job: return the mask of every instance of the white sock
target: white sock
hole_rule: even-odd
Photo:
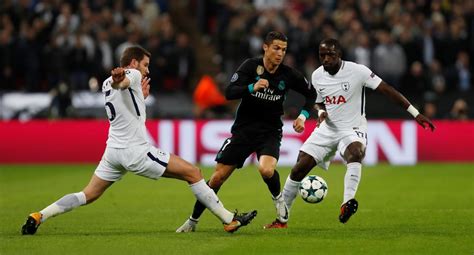
[[[344,197],[343,204],[347,202],[349,200],[355,197],[357,190],[361,177],[361,170],[362,166],[361,163],[357,162],[352,162],[347,164],[347,168],[345,177],[344,182]]]
[[[193,184],[189,185],[198,200],[203,204],[215,215],[219,218],[222,222],[227,224],[231,222],[234,216],[234,213],[232,213],[226,209],[224,207],[215,193],[205,182],[203,179]]]
[[[43,222],[50,217],[53,217],[71,210],[82,205],[86,204],[86,197],[84,193],[82,192],[77,192],[79,193],[74,193],[68,194],[64,196],[52,204],[45,208],[41,211],[40,212],[42,215],[42,222]]]
[[[285,183],[282,193],[286,204],[288,208],[288,210],[290,210],[298,191],[298,189],[300,182],[291,180],[290,176],[288,176]]]

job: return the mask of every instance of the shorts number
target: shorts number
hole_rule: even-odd
[[[116,112],[114,107],[112,103],[110,102],[106,102],[105,107],[106,105],[106,111],[109,121],[113,121],[114,120],[116,116]]]
[[[224,143],[221,149],[220,150],[220,151],[224,151],[226,147],[230,144],[231,140],[230,138],[227,138]]]
[[[358,137],[367,139],[367,134],[363,132],[357,131],[354,132],[356,133]]]

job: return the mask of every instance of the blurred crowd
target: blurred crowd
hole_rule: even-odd
[[[108,75],[112,67],[118,65],[120,53],[129,45],[140,44],[152,52],[150,75],[153,82],[152,93],[164,91],[183,91],[191,95],[196,85],[192,82],[199,79],[196,69],[196,48],[198,44],[190,38],[190,34],[176,28],[176,20],[184,18],[197,25],[201,35],[210,40],[217,54],[209,57],[221,70],[220,76],[229,77],[245,58],[261,55],[264,35],[271,30],[280,30],[289,36],[289,46],[285,63],[299,69],[308,77],[319,64],[316,53],[319,40],[328,37],[339,39],[344,49],[343,58],[368,66],[386,81],[408,96],[420,99],[420,107],[431,118],[468,118],[469,100],[465,95],[472,95],[474,47],[474,1],[456,0],[340,0],[182,0],[178,1],[152,0],[1,0],[0,8],[0,91],[52,92],[58,95],[56,102],[67,101],[70,91],[83,90],[99,90],[100,84]],[[177,3],[189,7],[189,17],[170,17],[170,5]],[[438,104],[448,95],[454,95],[449,103],[453,111],[438,112]],[[227,79],[220,79],[224,84]]]
[[[421,103],[423,109],[429,109],[428,116],[435,118],[465,118],[467,114],[438,113],[436,110],[437,102],[448,94],[457,94],[461,97],[452,102],[453,110],[460,108],[467,111],[467,103],[463,96],[472,91],[474,67],[470,62],[474,59],[474,1],[454,0],[415,0],[411,1],[393,0],[388,1],[378,0],[317,0],[231,0],[227,1],[209,1],[201,13],[201,30],[215,38],[218,49],[218,58],[225,73],[232,73],[244,59],[261,54],[262,37],[270,30],[284,31],[289,36],[289,46],[285,63],[300,69],[308,78],[319,64],[316,53],[318,43],[324,38],[338,38],[344,48],[343,59],[349,60],[366,65],[390,84],[409,97],[422,97]]]
[[[0,81],[2,90],[18,90],[28,92],[42,92],[57,88],[58,93],[66,88],[73,90],[95,90],[109,74],[111,69],[119,64],[120,55],[125,48],[134,44],[140,44],[148,49],[154,57],[150,66],[151,76],[154,84],[153,89],[178,89],[189,86],[188,82],[195,63],[194,56],[187,34],[177,32],[168,12],[168,0],[79,0],[40,0],[1,0],[0,7]]]

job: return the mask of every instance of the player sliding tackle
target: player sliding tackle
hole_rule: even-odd
[[[334,39],[326,39],[319,44],[319,58],[322,65],[312,73],[312,84],[315,88],[317,93],[316,106],[318,113],[319,128],[315,129],[302,146],[296,163],[287,179],[283,190],[283,194],[286,205],[290,209],[296,195],[301,180],[317,165],[327,170],[331,159],[338,150],[345,161],[347,169],[344,181],[344,195],[339,217],[340,223],[346,223],[349,219],[358,209],[358,203],[355,196],[361,177],[362,161],[364,157],[367,143],[367,122],[365,116],[365,87],[370,88],[386,96],[408,111],[422,127],[434,131],[435,127],[428,118],[418,112],[403,95],[383,81],[368,68],[362,65],[347,61],[341,59],[341,47],[338,41]]]
[[[146,76],[150,73],[148,68],[151,54],[146,50],[138,46],[134,46],[126,49],[122,55],[120,61],[121,67],[113,69],[110,77],[104,81],[102,89],[105,96],[105,106],[110,123],[109,133],[105,152],[88,185],[80,192],[68,194],[42,210],[29,215],[21,230],[22,234],[35,234],[39,225],[50,218],[69,211],[79,206],[89,204],[97,199],[116,181],[120,180],[127,171],[152,179],[157,179],[162,176],[187,181],[196,198],[224,223],[224,230],[231,233],[248,224],[256,215],[256,211],[241,214],[233,213],[225,209],[216,194],[205,182],[199,169],[195,166],[177,156],[161,150],[147,143],[145,121],[146,121],[145,98],[149,95],[150,85],[150,79]]]

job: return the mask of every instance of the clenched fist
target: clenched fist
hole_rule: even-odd
[[[125,77],[125,69],[121,67],[116,67],[118,68],[114,68],[111,72],[111,76],[112,76],[113,83],[119,83],[123,81]]]

